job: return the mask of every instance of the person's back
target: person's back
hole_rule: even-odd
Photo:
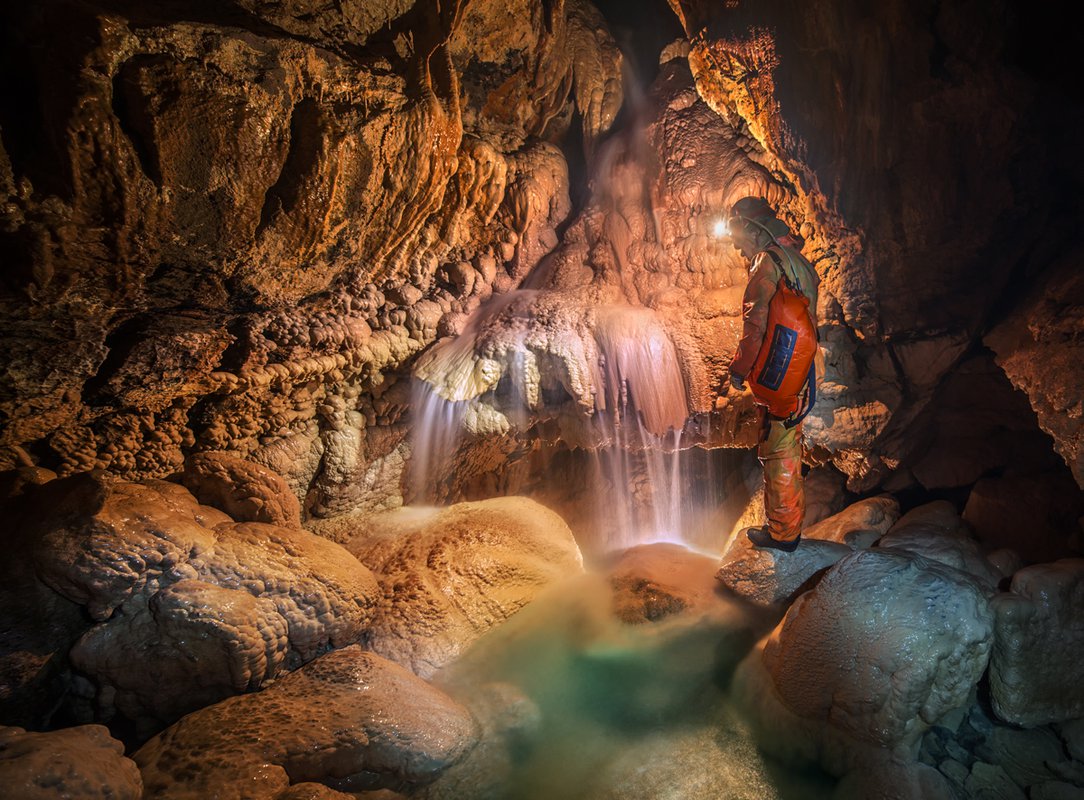
[[[745,390],[745,382],[767,346],[770,307],[778,291],[787,286],[805,298],[812,341],[805,343],[815,351],[817,321],[816,314],[819,277],[808,260],[791,245],[791,232],[762,198],[746,198],[735,204],[730,226],[735,247],[750,260],[749,282],[743,297],[743,334],[730,368],[732,387]],[[766,411],[758,453],[764,472],[766,527],[749,530],[748,537],[756,546],[791,551],[798,546],[804,514],[804,501],[801,471],[801,416],[774,416]],[[797,408],[796,395],[785,407]],[[805,386],[812,396],[813,386]],[[799,376],[799,386],[806,377]]]

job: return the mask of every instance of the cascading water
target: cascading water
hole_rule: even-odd
[[[605,307],[598,310],[594,332],[600,355],[599,384],[603,389],[596,394],[596,422],[605,445],[594,451],[596,470],[595,497],[610,497],[618,523],[609,538],[610,549],[623,549],[650,541],[682,541],[681,431],[688,413],[688,402],[676,349],[650,310],[627,307]]]

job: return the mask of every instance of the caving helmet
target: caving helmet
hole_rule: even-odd
[[[776,217],[775,212],[764,198],[757,196],[747,196],[734,203],[731,209],[731,215],[728,221],[728,227],[732,234],[745,235],[755,240],[758,231],[762,231],[768,234],[769,238],[773,241],[792,233],[786,223]]]

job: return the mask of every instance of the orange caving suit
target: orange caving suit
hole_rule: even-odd
[[[793,541],[801,532],[804,515],[804,500],[801,470],[801,424],[787,429],[783,420],[772,417],[766,413],[757,454],[764,470],[765,508],[769,533],[776,540]],[[794,248],[774,244],[755,255],[743,299],[743,334],[729,371],[748,380],[755,378],[750,373],[765,337],[770,302],[783,274],[780,267],[767,251],[773,249],[792,280],[796,278],[802,294],[808,299],[815,323],[819,278],[810,263]]]

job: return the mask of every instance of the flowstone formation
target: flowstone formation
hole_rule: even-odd
[[[1080,639],[1084,569],[1066,554],[1081,550],[1079,197],[1079,101],[1064,74],[1051,89],[1022,50],[1075,53],[1059,29],[965,3],[669,0],[676,40],[649,53],[645,90],[629,80],[614,35],[643,4],[613,0],[384,0],[380,2],[51,0],[0,9],[0,328],[0,517],[6,524],[0,587],[0,787],[76,796],[240,796],[281,800],[499,800],[520,789],[546,797],[652,797],[675,788],[691,797],[1063,797],[1084,791]],[[805,426],[811,471],[808,525],[794,554],[754,549],[738,530],[764,512],[751,487],[759,419],[749,400],[729,391],[727,368],[740,332],[745,266],[715,227],[735,199],[763,195],[789,226],[820,275],[821,401]],[[588,543],[576,515],[599,517],[619,536]],[[723,563],[674,542],[719,548],[730,531]],[[584,552],[606,566],[605,575],[584,575]],[[414,499],[447,502],[444,508],[400,508]],[[654,519],[629,509],[649,499]]]
[[[5,10],[4,68],[32,78],[11,82],[0,105],[0,233],[13,256],[0,307],[5,329],[0,465],[46,467],[63,476],[94,468],[125,480],[168,477],[194,452],[218,451],[259,463],[284,477],[308,518],[393,508],[410,499],[408,411],[419,421],[406,374],[415,372],[444,400],[473,404],[458,422],[488,441],[454,462],[458,474],[433,494],[452,501],[534,488],[542,466],[516,462],[535,446],[642,448],[644,438],[682,431],[681,446],[750,446],[757,433],[748,407],[725,394],[725,369],[735,342],[744,269],[727,245],[711,238],[718,215],[745,193],[765,195],[797,234],[822,278],[821,338],[825,357],[820,405],[806,426],[814,458],[846,474],[850,490],[962,487],[997,469],[1054,480],[1049,464],[1016,465],[1013,441],[985,436],[982,446],[941,447],[955,420],[939,406],[953,371],[990,345],[1074,470],[1073,359],[1041,381],[1025,365],[1023,282],[1062,298],[1070,276],[1048,265],[1068,229],[1042,196],[1041,179],[1064,158],[1031,143],[1043,128],[1042,89],[997,58],[1014,36],[1000,14],[973,21],[953,4],[927,16],[904,2],[884,3],[869,17],[771,2],[752,8],[673,0],[675,28],[688,36],[666,48],[645,101],[627,86],[607,18],[586,0],[309,5],[238,2],[218,11],[52,1],[43,8]],[[643,418],[646,434],[626,424],[620,436],[584,421],[624,406]],[[1031,339],[1041,346],[1063,340],[1052,317]],[[591,184],[582,207],[572,207],[570,181]],[[876,45],[886,33],[914,45],[907,53]],[[467,339],[459,348],[429,346],[454,334]],[[658,365],[656,386],[643,377],[645,360]]]
[[[580,0],[544,6],[527,1],[508,4],[351,4],[314,13],[290,3],[251,4],[209,15],[173,8],[147,12],[62,2],[23,12],[5,9],[5,68],[27,70],[37,77],[5,97],[0,168],[5,240],[15,263],[4,291],[4,463],[42,459],[62,475],[98,468],[125,480],[168,476],[192,449],[225,451],[265,464],[284,476],[308,512],[322,515],[401,504],[405,397],[394,389],[398,367],[434,340],[439,326],[471,310],[494,290],[507,292],[556,240],[555,229],[569,213],[566,161],[554,145],[577,113],[587,149],[610,127],[622,100],[621,57],[594,7]],[[57,61],[21,49],[29,40],[47,43]],[[65,91],[35,91],[56,81]]]

